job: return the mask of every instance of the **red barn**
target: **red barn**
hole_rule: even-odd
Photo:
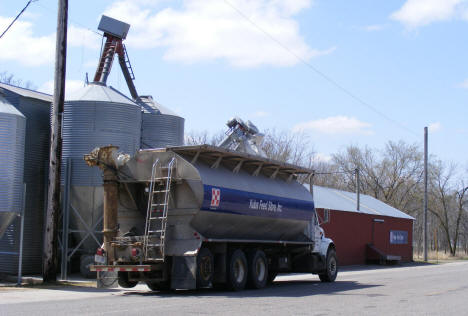
[[[344,265],[363,264],[369,261],[396,261],[407,262],[412,261],[412,235],[414,218],[368,195],[360,194],[360,210],[357,210],[357,195],[353,193],[314,185],[314,199],[317,212],[326,236],[332,238],[336,245],[339,264]]]

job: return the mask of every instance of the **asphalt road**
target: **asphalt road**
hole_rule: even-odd
[[[270,287],[260,290],[247,290],[240,292],[218,292],[213,290],[193,291],[181,291],[162,293],[149,291],[143,284],[131,290],[118,289],[104,290],[86,287],[53,287],[45,289],[30,288],[16,289],[0,288],[0,315],[165,315],[184,314],[217,315],[390,315],[468,315],[468,261],[434,265],[412,265],[408,266],[346,271],[340,273],[335,283],[321,283],[316,276],[303,274],[299,275],[279,276]]]

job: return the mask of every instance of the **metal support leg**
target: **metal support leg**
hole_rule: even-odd
[[[68,157],[65,172],[65,178],[64,191],[62,213],[62,226],[63,224],[62,233],[62,247],[61,270],[61,280],[68,280],[68,251],[69,223],[69,215],[71,180],[72,159]]]
[[[24,228],[25,207],[26,201],[26,183],[24,184],[23,195],[23,201],[21,217],[20,232],[20,238],[19,253],[18,272],[18,276],[17,285],[21,285],[22,283],[22,264],[23,248]]]

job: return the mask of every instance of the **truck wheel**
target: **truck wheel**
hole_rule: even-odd
[[[97,273],[92,271],[90,271],[90,265],[94,265],[95,264],[94,260],[94,256],[87,255],[80,257],[80,274],[85,278],[92,279],[96,279],[97,275]]]
[[[268,276],[267,283],[269,284],[273,283],[273,282],[276,277],[278,273],[279,272],[273,271],[269,271]]]
[[[247,272],[248,274],[247,261],[244,253],[241,249],[237,249],[231,254],[228,268],[228,286],[231,290],[238,291],[244,289],[247,281]]]
[[[265,253],[261,250],[254,250],[248,254],[248,285],[250,288],[259,289],[265,287],[267,283],[268,277],[268,264]]]
[[[201,288],[210,286],[213,277],[214,267],[214,260],[213,256],[211,252],[208,248],[202,247],[197,256],[197,288]]]
[[[150,290],[155,291],[166,291],[170,289],[170,282],[166,281],[160,282],[154,282],[146,281],[146,284]]]
[[[329,249],[327,253],[326,265],[326,269],[323,273],[319,274],[319,277],[322,282],[331,282],[335,281],[338,272],[338,268],[336,255],[336,251],[333,249]]]
[[[128,272],[118,272],[118,285],[124,288],[131,288],[135,287],[138,283],[138,281],[130,281],[128,278]]]

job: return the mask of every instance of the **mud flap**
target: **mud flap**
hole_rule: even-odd
[[[174,256],[172,262],[171,285],[171,289],[196,289],[196,256]]]

